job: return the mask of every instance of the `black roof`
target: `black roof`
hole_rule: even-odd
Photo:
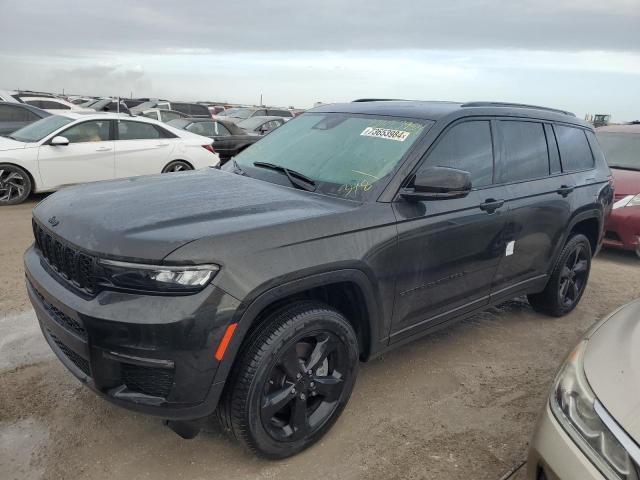
[[[437,120],[456,113],[470,113],[480,115],[495,115],[526,116],[578,124],[583,126],[587,125],[584,121],[577,119],[573,113],[562,110],[539,106],[499,102],[463,102],[433,101],[369,99],[362,99],[352,102],[321,105],[309,111],[318,112],[354,113],[403,117],[438,121]]]

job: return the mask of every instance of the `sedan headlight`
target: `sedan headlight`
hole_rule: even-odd
[[[115,286],[126,289],[160,292],[168,292],[185,293],[199,291],[207,285],[219,270],[219,266],[211,264],[207,265],[183,266],[172,266],[150,265],[107,260],[103,259],[99,261],[109,282]]]
[[[570,355],[558,374],[550,400],[550,405],[555,417],[574,441],[585,454],[608,479],[639,480],[637,466],[627,451],[608,427],[603,420],[605,410],[596,398],[589,385],[583,370],[583,358],[587,340],[583,340]],[[613,427],[622,432],[618,426],[613,424],[612,419],[606,414]]]

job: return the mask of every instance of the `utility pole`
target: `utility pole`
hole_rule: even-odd
[[[263,103],[263,95],[261,91],[260,96],[260,106],[261,106],[265,105]]]

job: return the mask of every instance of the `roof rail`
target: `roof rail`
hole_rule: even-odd
[[[566,115],[575,117],[576,115],[571,112],[563,110],[540,106],[524,104],[503,102],[489,102],[478,101],[474,102],[468,102],[461,105],[461,107],[503,107],[526,108],[547,111]]]
[[[360,98],[362,99],[357,99],[352,101],[352,103],[375,102],[378,101],[401,101],[401,99],[397,99],[379,98]]]

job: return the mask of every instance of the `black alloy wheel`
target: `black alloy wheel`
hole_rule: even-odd
[[[528,295],[529,302],[536,311],[554,316],[562,316],[573,310],[579,302],[586,288],[590,272],[592,253],[591,244],[587,237],[581,234],[574,234],[566,243],[559,255],[546,287],[542,292]]]
[[[29,175],[22,168],[12,165],[0,164],[0,205],[12,205],[21,203],[27,198],[31,191],[32,185]]]
[[[337,402],[345,387],[344,376],[349,367],[349,356],[345,345],[331,332],[319,331],[297,340],[283,351],[271,371],[263,391],[261,406],[261,418],[265,429],[276,441],[287,441],[301,439],[308,435],[312,435],[328,421],[337,407]]]
[[[264,319],[244,343],[235,361],[217,412],[222,426],[255,453],[266,458],[277,459],[289,457],[307,448],[324,435],[337,419],[348,402],[356,377],[359,358],[358,340],[353,328],[343,315],[327,305],[313,301],[297,301],[276,310]]]
[[[572,308],[580,298],[586,286],[588,274],[590,252],[587,252],[582,243],[577,243],[566,260],[560,274],[560,279],[558,291],[559,300],[566,308]]]

